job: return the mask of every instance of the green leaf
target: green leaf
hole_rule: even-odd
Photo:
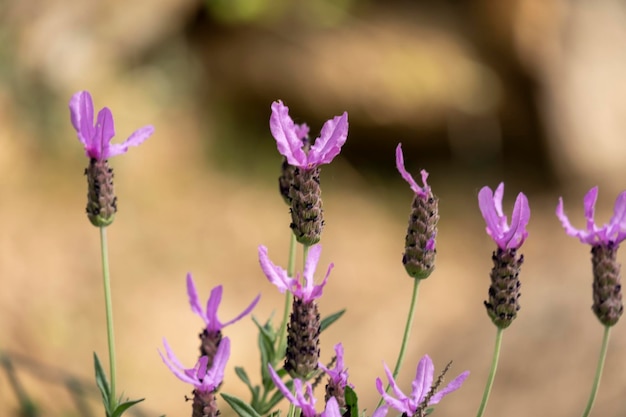
[[[103,369],[98,357],[94,351],[94,365],[95,371],[96,383],[101,393],[107,417],[112,414],[110,408],[110,389],[108,381],[104,370]]]
[[[348,385],[346,385],[345,390],[345,400],[347,409],[350,417],[359,417],[358,398],[356,392]]]
[[[227,394],[221,393],[220,395],[231,407],[240,417],[261,417],[261,415],[254,410],[251,406],[242,400],[236,397]]]
[[[236,374],[248,388],[252,394],[252,398],[251,403],[253,407],[257,404],[258,400],[259,389],[258,385],[253,387],[245,370],[243,367],[235,367],[235,372]]]
[[[346,311],[346,309],[344,309],[322,319],[320,327],[320,332],[322,332],[341,317]]]
[[[128,400],[125,402],[121,402],[117,407],[114,412],[113,411],[112,417],[120,417],[126,410],[140,402],[144,401],[144,399],[140,399],[138,400]]]

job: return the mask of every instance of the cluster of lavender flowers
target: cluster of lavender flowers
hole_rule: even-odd
[[[273,263],[265,246],[258,246],[258,257],[261,270],[285,297],[283,321],[275,327],[270,320],[262,324],[256,320],[261,360],[261,384],[254,386],[245,369],[236,367],[236,374],[251,391],[251,400],[245,401],[220,391],[230,354],[230,340],[221,331],[251,313],[259,301],[259,295],[235,318],[225,323],[219,320],[218,311],[222,298],[222,286],[214,287],[203,309],[191,274],[187,274],[187,293],[192,311],[203,319],[205,325],[200,334],[199,360],[192,368],[184,367],[165,340],[162,360],[177,378],[193,387],[191,417],[214,417],[220,414],[218,393],[240,417],[257,417],[274,414],[277,404],[284,398],[290,403],[290,417],[297,412],[306,417],[355,417],[364,415],[358,404],[355,387],[349,380],[342,343],[337,343],[331,365],[320,364],[320,338],[324,330],[342,316],[340,312],[321,318],[318,303],[333,267],[331,262],[321,283],[315,276],[322,249],[320,242],[324,225],[320,179],[321,166],[330,163],[340,152],[348,136],[348,115],[344,113],[325,122],[318,137],[311,141],[307,124],[296,125],[289,115],[289,109],[279,100],[271,105],[270,131],[284,160],[279,181],[280,194],[290,208],[292,245],[287,269]],[[388,386],[379,378],[373,383],[381,396],[379,406],[370,414],[375,417],[384,417],[392,408],[406,417],[423,417],[433,412],[433,408],[443,397],[460,388],[470,372],[465,371],[444,386],[442,382],[450,364],[435,378],[433,362],[427,354],[420,360],[408,395],[403,392],[396,382],[408,343],[419,284],[431,275],[435,268],[437,225],[439,220],[438,201],[427,182],[428,172],[421,170],[421,187],[405,168],[401,144],[396,147],[396,165],[400,174],[409,184],[414,194],[410,212],[402,262],[414,285],[406,328],[394,370],[383,364]],[[520,309],[520,270],[525,257],[518,252],[528,236],[527,226],[530,219],[529,201],[522,192],[517,195],[510,223],[503,210],[504,183],[494,190],[484,186],[478,194],[478,205],[486,224],[486,231],[497,246],[492,255],[491,283],[484,306],[497,331],[494,359],[478,414],[483,415],[495,376],[502,332],[511,325]],[[106,160],[142,142],[154,132],[151,125],[138,130],[121,145],[110,145],[114,132],[111,112],[106,108],[100,111],[94,128],[92,99],[88,92],[78,92],[70,102],[71,120],[90,160],[86,173],[89,186],[87,212],[89,220],[102,231],[111,224],[118,205],[113,189],[113,173]],[[609,224],[597,226],[594,221],[594,209],[598,192],[597,187],[589,191],[584,200],[587,228],[582,230],[573,227],[564,213],[562,198],[555,213],[568,234],[592,246],[593,286],[593,311],[605,328],[605,341],[609,339],[607,330],[617,322],[623,311],[620,280],[620,267],[616,260],[617,249],[626,236],[626,192],[619,195],[615,207],[615,213]],[[107,380],[96,358],[96,369],[108,416],[118,415],[138,401],[117,401],[114,380],[114,356],[110,352],[111,385]],[[323,407],[317,409],[314,391],[325,374],[327,379]],[[302,246],[304,255],[302,274],[294,273],[296,241]],[[598,375],[584,416],[589,414],[598,385]],[[114,348],[111,337],[109,341],[110,351]]]

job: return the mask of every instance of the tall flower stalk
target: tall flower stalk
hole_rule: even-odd
[[[503,212],[502,203],[505,183],[501,183],[494,192],[488,187],[483,187],[480,191],[478,197],[479,207],[486,224],[486,233],[496,242],[497,248],[493,253],[492,258],[494,265],[490,274],[491,282],[488,293],[488,300],[484,302],[488,315],[497,329],[491,366],[477,417],[481,417],[486,408],[496,374],[500,354],[502,338],[504,329],[511,325],[519,310],[520,285],[519,276],[520,270],[524,257],[517,253],[528,235],[526,228],[530,218],[530,210],[527,198],[523,193],[519,193],[516,199],[510,225],[507,217]]]
[[[100,110],[94,126],[94,110],[92,98],[88,91],[80,91],[71,98],[69,105],[72,124],[77,133],[77,137],[84,147],[86,155],[89,159],[89,165],[85,171],[88,182],[88,199],[86,211],[88,218],[92,224],[100,229],[100,239],[107,334],[110,372],[110,386],[102,370],[99,361],[95,355],[96,379],[102,394],[107,416],[120,415],[119,407],[127,408],[139,401],[129,401],[119,405],[116,388],[116,362],[112,303],[106,228],[113,222],[117,209],[117,198],[114,193],[113,180],[114,174],[108,163],[109,158],[126,152],[130,146],[137,146],[150,137],[155,129],[151,126],[146,126],[135,131],[127,140],[120,144],[110,144],[111,140],[115,134],[113,117],[111,111],[106,107]]]
[[[626,191],[619,194],[615,202],[614,213],[608,224],[601,226],[596,225],[594,218],[598,191],[598,187],[593,187],[586,195],[583,202],[586,221],[586,229],[577,229],[572,226],[564,211],[563,201],[560,197],[555,213],[569,236],[577,237],[582,243],[591,245],[593,281],[593,301],[592,310],[604,327],[602,342],[595,374],[590,395],[582,417],[587,417],[592,410],[598,391],[606,357],[610,335],[611,327],[617,323],[623,312],[623,306],[621,288],[621,266],[617,261],[617,253],[620,243],[626,239]]]

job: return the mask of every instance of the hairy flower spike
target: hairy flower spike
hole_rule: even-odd
[[[321,133],[312,143],[307,140],[309,129],[306,124],[296,125],[289,115],[289,109],[280,101],[276,101],[271,105],[270,130],[276,141],[278,150],[285,158],[281,175],[279,179],[279,188],[282,196],[291,207],[291,213],[292,221],[290,226],[299,242],[310,246],[319,242],[324,224],[319,173],[319,166],[330,163],[339,153],[347,138],[348,130],[348,121],[346,112],[327,121],[322,128]]]
[[[462,384],[469,375],[469,371],[465,371],[455,378],[445,387],[441,390],[436,392],[442,381],[440,376],[433,386],[434,372],[434,366],[432,361],[427,354],[419,361],[415,378],[412,384],[412,390],[409,396],[405,395],[398,387],[389,368],[384,364],[385,372],[387,376],[389,383],[396,398],[386,393],[381,378],[376,378],[376,387],[378,391],[382,396],[387,405],[397,410],[407,416],[424,417],[426,408],[439,403],[443,397],[460,388]],[[384,409],[375,413],[385,414],[386,410]]]
[[[223,289],[221,285],[216,286],[211,292],[210,296],[206,303],[206,307],[204,310],[200,303],[196,288],[191,274],[187,273],[187,292],[191,308],[193,312],[202,318],[206,326],[202,333],[199,336],[201,340],[200,355],[209,357],[209,366],[211,366],[212,362],[222,338],[222,334],[221,329],[238,321],[251,312],[260,299],[260,294],[255,298],[245,310],[233,319],[223,324],[217,316],[217,311],[221,302]]]
[[[438,208],[438,199],[433,194],[427,183],[428,173],[424,170],[420,171],[424,187],[419,187],[413,178],[405,169],[401,144],[397,145],[396,152],[396,166],[401,175],[409,184],[415,194],[409,219],[407,233],[405,240],[405,250],[402,260],[408,275],[416,279],[425,279],[431,274],[435,267],[437,224],[439,219]]]
[[[592,310],[601,323],[607,326],[612,326],[617,323],[623,312],[623,306],[621,288],[621,267],[616,258],[620,243],[626,238],[626,192],[620,193],[616,200],[614,208],[614,214],[609,223],[600,227],[595,224],[594,215],[598,192],[598,187],[594,187],[586,195],[584,199],[584,209],[587,222],[586,229],[577,229],[573,227],[564,212],[562,198],[560,198],[556,210],[556,214],[568,235],[579,238],[581,242],[591,245],[593,278],[593,301]]]
[[[260,266],[270,282],[277,286],[281,293],[289,290],[294,296],[292,310],[288,327],[286,355],[284,368],[295,378],[307,379],[318,367],[320,351],[319,346],[319,339],[321,322],[316,300],[321,297],[323,288],[334,264],[331,264],[323,281],[320,285],[314,285],[313,277],[321,254],[321,245],[314,245],[309,250],[303,273],[305,284],[301,284],[299,279],[290,278],[284,269],[272,263],[268,256],[266,247],[260,246],[258,250]]]
[[[519,300],[521,284],[519,280],[519,272],[524,259],[523,255],[518,255],[517,251],[521,246],[528,235],[526,228],[530,218],[530,210],[527,198],[522,192],[518,194],[514,207],[511,223],[509,227],[507,216],[503,214],[502,203],[504,188],[504,183],[500,183],[494,194],[489,187],[483,187],[480,191],[478,197],[479,207],[487,225],[486,230],[488,234],[499,247],[492,255],[494,265],[490,274],[491,282],[488,293],[488,300],[484,302],[487,312],[493,323],[499,328],[504,329],[511,325],[520,308]]]
[[[97,227],[106,227],[112,223],[117,209],[117,199],[114,194],[113,179],[113,172],[106,161],[110,157],[125,153],[129,146],[137,146],[147,139],[154,131],[153,126],[146,126],[136,131],[122,144],[109,144],[115,133],[113,117],[110,110],[106,107],[99,111],[95,126],[93,125],[94,119],[94,111],[92,97],[88,91],[80,91],[71,98],[69,105],[72,124],[77,133],[78,140],[84,145],[86,155],[90,160],[89,166],[85,171],[88,181],[88,201],[86,211],[90,222]]]

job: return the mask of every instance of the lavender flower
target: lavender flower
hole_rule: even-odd
[[[166,356],[159,351],[160,356],[165,364],[175,376],[182,381],[193,385],[195,390],[202,393],[213,393],[223,380],[225,367],[230,355],[230,341],[228,337],[225,337],[220,345],[214,358],[213,364],[209,369],[208,364],[208,359],[205,355],[199,359],[194,368],[186,369],[176,357],[165,339],[163,340]]]
[[[443,373],[433,385],[434,370],[434,366],[432,361],[427,354],[419,362],[417,368],[416,376],[412,384],[412,390],[410,396],[406,396],[398,387],[389,368],[384,364],[385,372],[395,396],[395,398],[385,392],[381,378],[376,378],[376,387],[388,406],[393,408],[409,416],[416,416],[423,417],[427,407],[439,403],[443,397],[460,388],[462,384],[469,374],[469,371],[463,372],[453,380],[444,388],[440,391],[436,392],[442,382]],[[385,414],[386,410],[377,409],[376,413]]]
[[[216,401],[215,393],[223,380],[225,367],[230,355],[230,339],[224,338],[220,344],[213,359],[213,364],[209,366],[209,358],[206,356],[202,356],[197,363],[194,368],[186,369],[176,357],[165,340],[163,341],[166,352],[166,357],[159,351],[160,356],[165,364],[172,372],[179,379],[194,386],[192,408],[192,417],[218,417],[220,414]]]
[[[510,226],[509,227],[507,216],[503,214],[502,203],[504,187],[504,183],[500,183],[494,194],[490,188],[486,186],[481,189],[478,196],[479,207],[487,225],[486,230],[489,235],[501,249],[519,249],[529,234],[526,229],[530,216],[530,211],[528,201],[525,195],[520,192],[517,197],[515,202]]]
[[[352,384],[348,384],[348,372],[344,365],[344,359],[343,361],[344,352],[342,344],[338,343],[334,347],[336,355],[335,358],[335,366],[333,369],[329,369],[320,362],[319,367],[328,375],[329,379],[326,388],[325,400],[328,402],[332,397],[336,398],[340,406],[341,407],[345,407],[345,387],[348,385],[353,388]]]
[[[438,200],[433,194],[426,181],[429,174],[424,170],[420,171],[424,186],[420,187],[409,173],[405,169],[401,144],[397,144],[396,153],[396,166],[401,175],[409,184],[415,194],[412,204],[405,241],[405,250],[402,261],[408,274],[415,279],[426,279],[434,269],[436,250],[435,242],[437,233],[437,224],[439,219],[438,208]]]
[[[289,115],[289,108],[279,100],[271,104],[272,113],[270,119],[270,130],[276,141],[278,150],[287,160],[290,165],[307,170],[312,170],[320,165],[330,163],[339,153],[347,138],[348,130],[348,117],[346,112],[329,120],[323,125],[320,136],[316,138],[308,153],[303,149],[305,145],[302,139],[308,134],[308,125],[296,125]]]
[[[556,214],[568,235],[579,238],[581,242],[594,246],[604,244],[611,242],[618,245],[626,238],[626,191],[619,194],[615,202],[614,210],[614,214],[608,224],[605,224],[601,227],[597,226],[594,219],[595,209],[598,193],[598,186],[591,188],[585,196],[583,201],[584,207],[585,217],[587,221],[586,229],[577,229],[573,227],[564,212],[563,201],[562,197],[559,198],[559,202],[556,209]]]
[[[222,337],[221,329],[238,321],[252,311],[260,299],[260,295],[257,296],[245,310],[233,319],[223,324],[217,316],[217,311],[221,302],[223,289],[221,285],[216,286],[211,292],[209,299],[207,301],[205,310],[202,309],[194,282],[190,273],[187,273],[187,290],[189,301],[192,311],[202,318],[205,323],[206,327],[200,335],[202,341],[201,348],[201,356],[205,355],[209,357],[210,364]]]
[[[304,288],[301,283],[297,275],[295,279],[289,277],[286,270],[274,264],[268,257],[268,251],[266,247],[261,245],[258,250],[259,261],[262,269],[269,281],[277,287],[282,294],[288,290],[296,297],[307,303],[318,299],[322,294],[323,288],[334,265],[332,262],[329,266],[326,275],[322,283],[318,285],[314,285],[314,275],[321,253],[321,245],[312,246],[309,250],[304,268],[303,275],[305,283]]]
[[[302,415],[305,417],[315,417],[316,413],[315,408],[316,400],[313,394],[313,389],[309,381],[305,383],[305,392],[303,392],[303,381],[297,378],[293,379],[295,396],[283,382],[281,378],[272,367],[269,363],[268,368],[271,377],[276,387],[285,397],[289,402],[302,410]]]
[[[514,206],[512,219],[509,227],[507,216],[503,214],[502,203],[504,183],[500,183],[494,194],[489,187],[483,187],[480,191],[478,197],[479,207],[487,225],[486,231],[499,247],[492,255],[493,267],[490,275],[491,283],[488,293],[489,299],[484,302],[487,312],[493,323],[499,328],[503,329],[511,325],[520,309],[519,301],[521,284],[519,278],[520,269],[524,259],[523,255],[518,255],[517,251],[521,246],[528,235],[526,228],[530,217],[530,210],[527,198],[523,193],[519,193]]]
[[[614,208],[614,214],[609,223],[600,227],[595,224],[594,217],[598,191],[598,187],[593,187],[584,198],[584,208],[587,225],[586,229],[577,229],[573,227],[564,212],[562,198],[560,198],[556,210],[556,214],[568,235],[579,238],[580,242],[592,245],[593,295],[593,301],[592,310],[601,323],[607,326],[612,326],[617,323],[623,312],[623,308],[621,288],[621,266],[617,261],[617,251],[621,242],[626,238],[626,191],[619,194],[616,200]]]
[[[272,263],[268,256],[266,247],[260,245],[258,250],[261,267],[268,279],[283,293],[288,290],[294,295],[293,304],[287,331],[287,344],[284,368],[289,372],[292,377],[306,379],[317,369],[320,355],[319,340],[321,326],[320,317],[316,300],[322,295],[322,291],[333,266],[331,263],[323,282],[319,285],[314,285],[313,277],[321,252],[321,245],[315,245],[310,248],[306,260],[303,274],[305,282],[303,287],[298,278],[294,279],[289,277],[286,271]]]
[[[95,126],[93,126],[94,116],[94,110],[92,98],[88,91],[80,91],[72,96],[69,105],[71,116],[71,121],[77,133],[78,139],[84,144],[86,154],[90,159],[105,160],[111,157],[125,153],[130,146],[137,146],[147,139],[154,131],[153,126],[145,126],[135,131],[121,144],[109,144],[115,134],[113,117],[109,108],[105,107],[99,111]]]
[[[134,132],[124,143],[111,145],[110,141],[115,134],[113,118],[109,109],[105,107],[98,113],[97,124],[93,126],[94,115],[93,104],[91,96],[88,91],[82,91],[75,94],[71,99],[69,105],[72,124],[77,133],[78,139],[84,144],[86,156],[90,158],[89,167],[84,171],[88,181],[88,201],[86,209],[88,218],[95,227],[105,227],[111,224],[117,211],[117,198],[114,193],[113,176],[113,171],[108,165],[107,158],[127,152],[128,146],[137,146],[150,136],[155,129],[151,126],[146,126]]]

